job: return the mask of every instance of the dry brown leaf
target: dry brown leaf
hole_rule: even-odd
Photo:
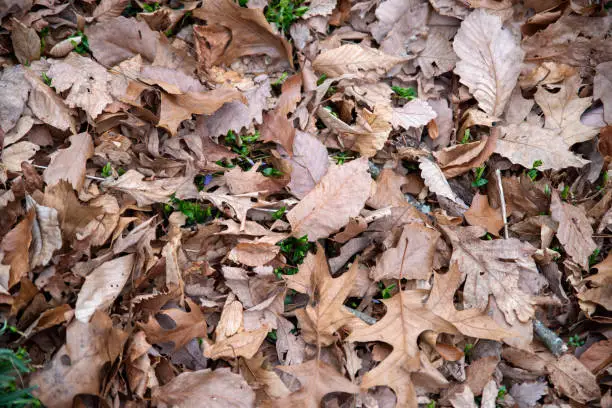
[[[189,307],[190,311],[184,311],[176,308],[159,311],[166,317],[173,320],[175,324],[173,328],[169,329],[162,327],[158,321],[152,316],[150,316],[148,322],[138,324],[145,333],[148,341],[153,344],[169,342],[173,342],[173,350],[179,350],[195,337],[207,338],[207,326],[205,318],[201,311],[199,306],[186,297],[186,302]]]
[[[348,223],[349,219],[358,215],[370,194],[371,178],[368,172],[368,166],[366,158],[361,158],[340,166],[331,166],[327,173],[312,191],[307,194],[287,215],[287,219],[291,223],[293,234],[297,236],[308,235],[308,240],[313,241],[327,237]]]
[[[134,198],[140,207],[156,203],[166,203],[171,195],[177,191],[181,185],[191,181],[184,177],[178,177],[162,179],[157,179],[149,181],[144,179],[144,175],[135,170],[131,169],[117,179],[105,182],[102,185],[109,188],[118,190],[128,194]]]
[[[316,138],[305,132],[297,131],[293,143],[293,155],[289,160],[292,168],[291,175],[291,179],[287,186],[291,193],[296,197],[301,199],[314,188],[327,172],[329,165],[328,153],[326,147]]]
[[[240,242],[228,253],[228,258],[234,262],[249,266],[262,266],[273,260],[280,251],[280,247],[273,243],[265,242],[249,242]]]
[[[387,168],[381,169],[381,171],[374,184],[373,192],[365,204],[375,209],[379,209],[387,207],[394,207],[407,206],[409,205],[402,192],[401,187],[408,182],[408,178],[395,172],[393,169]]]
[[[612,253],[610,253],[605,260],[592,267],[598,269],[597,274],[590,276],[585,279],[589,284],[589,288],[577,295],[581,300],[593,302],[601,305],[607,309],[612,311]]]
[[[162,94],[161,108],[160,117],[158,125],[167,130],[173,135],[175,135],[180,124],[184,120],[191,118],[192,114],[201,114],[210,115],[219,110],[225,104],[234,101],[241,101],[236,103],[243,104],[248,101],[240,91],[230,88],[218,88],[208,92],[190,92],[179,95]]]
[[[232,63],[239,57],[252,55],[265,54],[277,61],[286,61],[293,67],[291,59],[292,54],[291,45],[283,37],[277,36],[265,17],[262,10],[258,9],[243,8],[230,0],[215,0],[204,3],[203,7],[193,10],[194,17],[207,21],[208,25],[221,25],[231,31],[231,40],[224,52],[221,61],[228,65]]]
[[[218,209],[223,210],[227,206],[232,210],[233,214],[240,222],[240,229],[244,231],[246,224],[246,219],[248,211],[252,208],[258,205],[251,200],[254,194],[232,195],[213,193],[200,192],[200,198],[212,202]]]
[[[489,316],[485,313],[477,309],[471,309],[457,310],[453,302],[455,293],[461,284],[462,280],[461,273],[456,262],[452,262],[448,272],[444,275],[436,273],[434,279],[433,286],[426,305],[432,312],[454,325],[463,335],[478,338],[500,341],[504,338],[509,336],[509,333],[502,328]]]
[[[415,99],[410,101],[400,108],[393,108],[393,113],[390,121],[395,129],[401,127],[405,129],[416,128],[427,125],[429,122],[437,117],[437,113],[433,109],[426,101],[419,99]]]
[[[27,101],[30,88],[29,83],[24,76],[24,67],[20,65],[9,67],[5,67],[0,78],[0,127],[4,132],[8,132],[13,128],[20,118],[22,114]]]
[[[301,91],[302,85],[302,75],[296,74],[286,79],[281,88],[281,92],[276,109],[280,114],[285,115],[293,113],[298,103],[302,97]]]
[[[588,370],[576,357],[571,354],[565,354],[558,358],[552,358],[547,362],[546,367],[550,374],[550,378],[556,389],[571,399],[580,403],[585,404],[601,397],[601,392],[598,384],[595,375]]]
[[[458,205],[462,210],[467,210],[468,206],[453,192],[441,169],[431,160],[425,157],[419,158],[419,167],[421,171],[421,176],[429,189],[438,195],[448,199]]]
[[[278,110],[273,110],[275,111],[265,113],[263,116],[263,125],[260,129],[261,135],[261,140],[267,142],[274,142],[279,144],[291,155],[293,155],[293,145],[296,132],[292,122],[286,118],[285,114],[284,114]]]
[[[104,263],[95,269],[87,276],[83,285],[78,295],[75,308],[76,319],[86,324],[97,310],[103,310],[112,305],[116,298],[120,294],[130,275],[134,264],[135,256],[133,253]]]
[[[596,74],[593,80],[593,99],[596,100],[600,99],[604,106],[604,119],[608,125],[612,125],[612,62],[606,62],[599,64],[596,68]]]
[[[587,164],[589,160],[584,160],[569,150],[570,146],[565,142],[557,129],[547,129],[527,122],[523,122],[518,124],[513,124],[501,127],[502,137],[498,139],[495,152],[507,158],[514,163],[519,164],[526,168],[530,168],[536,160],[542,163],[538,169],[544,170],[551,169],[560,169],[568,167],[575,167],[580,168]]]
[[[112,363],[122,352],[128,334],[121,330],[113,327],[110,317],[101,312],[96,312],[88,324],[77,320],[68,326],[66,336],[66,344],[59,349],[48,366],[41,370],[36,371],[30,378],[30,384],[38,387],[31,392],[48,408],[64,408],[72,406],[74,397],[80,394],[87,394],[98,395],[101,386],[102,376],[102,369],[106,363]]]
[[[281,398],[287,396],[290,392],[277,373],[272,370],[266,368],[267,364],[266,359],[263,354],[259,354],[248,360],[244,359],[239,361],[241,373],[249,384],[256,389],[257,397],[258,401],[256,405],[259,406],[270,397],[275,398]]]
[[[93,12],[92,17],[99,22],[103,22],[108,21],[112,19],[121,15],[123,11],[127,6],[130,0],[101,0],[99,4]]]
[[[364,218],[360,216],[350,219],[348,223],[342,232],[336,234],[332,239],[336,242],[341,243],[345,243],[360,234],[366,230],[368,226]]]
[[[464,213],[464,216],[469,225],[484,227],[488,232],[495,236],[499,236],[500,229],[504,226],[504,221],[500,209],[493,209],[489,204],[488,196],[477,193],[474,197],[469,210]]]
[[[374,270],[370,273],[370,277],[375,281],[379,281],[383,279],[429,279],[433,270],[433,259],[437,247],[436,243],[440,236],[439,232],[434,229],[418,223],[409,223],[403,226],[402,234],[396,246],[385,251],[379,259]]]
[[[15,56],[20,63],[24,65],[28,65],[32,62],[39,59],[41,54],[40,39],[35,29],[24,24],[16,19],[12,19],[13,28],[11,32],[11,39]]]
[[[134,393],[142,398],[147,389],[154,381],[154,373],[148,353],[149,349],[152,347],[146,340],[146,336],[144,332],[138,331],[132,338],[126,353],[126,366],[127,378],[130,388]]]
[[[597,247],[596,243],[592,240],[593,230],[584,210],[567,203],[562,202],[557,192],[554,191],[551,198],[551,205],[550,209],[553,220],[559,223],[559,227],[557,231],[557,237],[565,250],[572,258],[579,265],[585,270],[589,270],[589,257]]]
[[[336,48],[325,51],[318,55],[313,62],[313,69],[321,74],[325,74],[330,77],[337,77],[346,74],[359,74],[364,76],[368,73],[372,73],[376,76],[381,76],[394,66],[404,61],[406,59],[386,54],[376,49],[354,44],[346,44]]]
[[[238,166],[225,173],[224,177],[231,194],[240,194],[256,192],[260,192],[268,194],[280,191],[284,186],[283,179],[264,176],[262,172],[258,172],[259,164],[255,164],[251,169],[244,171]]]
[[[595,374],[597,374],[612,362],[612,340],[602,340],[592,345],[584,352],[580,355],[579,359],[582,364]]]
[[[466,370],[467,378],[465,384],[471,389],[475,396],[481,396],[485,387],[490,380],[499,362],[499,356],[487,356],[473,361]]]
[[[441,333],[458,333],[453,325],[435,314],[422,303],[423,294],[419,291],[401,291],[390,299],[382,300],[386,307],[386,313],[382,319],[372,326],[358,328],[353,331],[347,340],[352,342],[381,341],[386,343],[393,347],[392,352],[375,368],[369,371],[364,375],[361,386],[363,390],[376,386],[388,386],[395,392],[399,406],[416,406],[416,392],[409,373],[418,370],[420,366],[419,351],[417,340],[421,333],[428,330],[432,330]]]
[[[6,265],[10,265],[10,278],[8,281],[8,290],[20,281],[22,277],[30,271],[29,258],[29,249],[32,239],[32,226],[35,216],[35,211],[30,211],[23,220],[19,222],[16,226],[5,235],[0,243],[0,251],[4,254],[2,263]]]
[[[36,117],[42,121],[60,130],[71,130],[73,134],[77,134],[75,120],[72,115],[73,113],[64,103],[63,99],[60,98],[51,87],[47,86],[36,74],[30,71],[26,71],[25,77],[32,87],[28,101],[28,105]]]
[[[451,178],[466,173],[472,169],[480,166],[488,160],[495,150],[499,135],[499,129],[493,128],[491,131],[491,136],[484,136],[480,141],[464,144],[458,144],[433,153],[434,154],[445,176]]]
[[[152,401],[155,406],[162,408],[206,406],[212,408],[250,408],[254,406],[255,400],[255,394],[241,375],[232,373],[229,368],[219,368],[213,371],[209,369],[192,372],[184,372],[174,378],[168,383],[160,387],[155,387],[152,392]]]
[[[461,392],[457,392],[450,397],[449,401],[454,408],[478,408],[475,402],[475,397],[469,386],[463,384]]]
[[[516,84],[520,72],[521,64],[525,54],[515,36],[507,29],[502,27],[502,20],[497,16],[492,15],[481,9],[477,9],[472,12],[462,23],[453,43],[453,47],[459,59],[454,71],[460,78],[461,83],[467,86],[478,102],[481,109],[488,114],[496,117],[502,114]]]
[[[40,266],[45,266],[49,263],[54,251],[60,249],[63,245],[57,210],[37,204],[30,196],[26,196],[26,210],[34,210],[36,215],[32,222],[32,227],[31,231],[32,239],[29,250],[30,254],[29,258],[31,269]]]
[[[579,98],[578,91],[581,85],[581,77],[577,74],[566,79],[563,83],[551,86],[550,88],[540,85],[534,97],[536,102],[541,108],[545,117],[545,128],[559,131],[561,136],[567,145],[571,146],[577,143],[586,141],[591,139],[599,133],[598,129],[584,125],[580,120],[582,113],[592,104],[592,98]]]
[[[295,311],[305,342],[322,346],[327,346],[336,341],[335,331],[351,322],[356,317],[343,308],[343,303],[348,296],[357,272],[359,263],[355,262],[348,272],[335,279],[331,277],[322,245],[317,245],[317,252],[313,259],[308,262],[313,268],[301,269],[301,273],[307,273],[309,278],[295,277],[300,280],[310,279],[307,293],[310,297],[310,301],[306,307]]]
[[[493,295],[507,322],[512,325],[517,319],[522,322],[526,322],[533,317],[534,310],[531,304],[530,297],[519,288],[519,280],[524,280],[539,274],[534,261],[531,257],[537,249],[515,238],[488,241],[479,239],[484,233],[484,229],[477,227],[441,227],[450,240],[453,246],[453,252],[451,262],[457,262],[460,270],[466,277],[464,292],[464,303],[467,308],[474,307],[484,311],[489,301],[489,294]]]
[[[94,152],[92,138],[89,133],[85,132],[74,135],[69,138],[70,146],[65,149],[60,149],[51,155],[51,161],[48,167],[44,170],[43,175],[44,181],[48,186],[52,186],[58,183],[62,180],[68,181],[76,191],[79,191],[83,185],[85,176],[86,164],[87,160],[93,156]]]
[[[297,407],[312,408],[321,406],[321,400],[328,394],[334,392],[339,392],[355,394],[359,393],[359,387],[351,382],[342,375],[334,368],[328,364],[317,360],[311,360],[303,364],[289,366],[285,365],[276,367],[276,368],[295,377],[299,380],[301,386],[299,390],[283,398],[274,401],[276,407],[285,407],[289,405],[294,405]]]
[[[39,149],[39,146],[33,143],[25,141],[22,141],[14,144],[3,149],[0,155],[2,165],[6,170],[17,172],[21,171],[21,163],[26,162],[31,163],[33,157]]]
[[[420,66],[425,77],[431,78],[453,70],[457,61],[457,58],[450,42],[442,30],[436,30],[432,27],[429,31],[424,48],[420,53],[416,60],[416,64]]]

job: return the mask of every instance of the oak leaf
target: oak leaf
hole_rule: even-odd
[[[472,12],[462,23],[460,28],[455,37],[453,47],[459,59],[454,71],[460,78],[461,83],[467,86],[478,102],[480,108],[489,115],[500,116],[503,112],[517,81],[525,53],[521,48],[518,39],[507,29],[503,28],[500,17],[489,14],[481,8]]]
[[[562,201],[556,191],[554,191],[551,198],[551,205],[550,209],[553,220],[559,223],[559,227],[557,231],[557,237],[565,250],[572,258],[576,262],[585,270],[589,270],[589,257],[597,247],[596,243],[592,240],[593,230],[584,210]]]
[[[219,368],[213,371],[209,369],[192,372],[184,372],[175,377],[168,384],[152,389],[152,399],[153,405],[163,408],[204,406],[212,408],[224,408],[228,407],[239,408],[249,408],[255,405],[255,394],[242,376],[231,372],[229,368]]]
[[[417,340],[423,331],[432,330],[439,333],[456,334],[457,330],[453,325],[437,315],[424,305],[422,300],[423,294],[419,291],[403,290],[391,298],[382,300],[387,310],[383,318],[373,325],[355,329],[346,340],[353,342],[382,341],[393,347],[391,353],[376,367],[364,375],[361,385],[362,390],[377,386],[388,386],[395,392],[399,406],[417,407],[415,387],[410,377],[410,373],[418,370],[420,366],[419,351]]]
[[[86,132],[74,135],[69,138],[70,146],[65,149],[60,149],[51,155],[51,162],[43,174],[44,181],[48,186],[52,186],[58,183],[62,180],[68,181],[76,191],[80,190],[84,182],[87,160],[93,156],[94,152],[92,137]]]
[[[537,249],[515,238],[500,240],[480,240],[485,231],[479,227],[454,227],[440,226],[453,245],[453,253],[450,262],[458,262],[459,270],[465,275],[464,304],[467,308],[473,307],[483,310],[487,307],[490,293],[494,296],[508,323],[513,324],[517,319],[522,322],[527,322],[533,315],[534,311],[529,295],[519,288],[519,280],[527,279],[531,275],[539,275],[535,262],[531,257]]]
[[[291,46],[287,40],[280,36],[276,35],[273,29],[264,16],[263,11],[259,9],[243,8],[230,0],[216,0],[206,2],[202,7],[193,11],[194,17],[207,21],[208,25],[221,25],[231,31],[231,39],[224,52],[221,61],[227,65],[231,64],[239,57],[251,55],[265,54],[274,60],[287,62],[292,66],[292,51]]]
[[[104,263],[95,269],[87,276],[83,285],[78,295],[75,308],[75,315],[77,320],[87,323],[93,314],[98,310],[103,310],[111,306],[117,297],[121,292],[131,273],[135,258],[135,254],[130,254]]]
[[[315,71],[330,77],[336,77],[345,74],[361,74],[373,72],[377,76],[381,76],[394,66],[406,60],[406,59],[386,54],[376,49],[355,44],[346,44],[339,47],[325,51],[318,55],[313,62],[313,67]]]
[[[334,368],[328,364],[318,360],[312,360],[298,365],[282,366],[277,366],[276,368],[286,373],[293,375],[299,380],[301,386],[299,390],[283,398],[274,401],[276,407],[284,407],[291,405],[297,408],[318,408],[321,404],[321,400],[328,394],[334,392],[341,392],[355,394],[359,393],[359,387],[351,382],[343,376]]]
[[[340,166],[331,166],[326,174],[312,191],[311,191],[287,214],[287,218],[291,225],[294,235],[299,236],[308,235],[308,240],[313,241],[327,237],[348,223],[349,219],[358,215],[370,194],[371,178],[368,172],[367,159],[361,158]]]

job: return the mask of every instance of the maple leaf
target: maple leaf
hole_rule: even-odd
[[[392,298],[382,300],[387,311],[383,318],[372,326],[356,328],[346,340],[352,342],[382,341],[393,347],[391,353],[376,367],[364,375],[361,386],[363,390],[376,386],[388,386],[395,392],[399,406],[417,407],[416,393],[410,377],[410,373],[417,371],[420,366],[419,352],[417,340],[421,333],[430,330],[440,333],[457,333],[457,329],[453,325],[437,315],[424,305],[422,299],[423,293],[419,291],[402,290]]]
[[[338,372],[338,371],[328,364],[318,360],[311,360],[307,362],[298,365],[284,366],[277,366],[276,368],[297,377],[301,385],[299,390],[283,398],[274,401],[276,407],[284,407],[291,405],[297,408],[319,408],[321,401],[327,394],[334,392],[341,392],[355,394],[359,392],[359,387],[352,383]]]
[[[457,262],[460,270],[465,275],[464,304],[468,307],[474,307],[484,311],[488,303],[489,293],[494,296],[508,323],[513,324],[517,319],[522,322],[528,321],[533,315],[534,311],[529,296],[518,287],[519,279],[526,279],[527,276],[538,275],[538,271],[534,261],[530,256],[537,251],[534,247],[515,238],[488,241],[479,239],[485,232],[479,227],[459,227],[441,226],[442,231],[447,235],[453,246],[453,251],[451,262]]]
[[[368,198],[372,181],[368,171],[368,165],[365,157],[340,166],[332,165],[326,174],[312,191],[311,191],[286,215],[291,225],[293,233],[297,236],[308,235],[308,239],[312,241],[327,237],[348,223],[349,219],[358,215]]]
[[[348,296],[357,273],[358,263],[354,262],[352,267],[346,273],[335,279],[331,277],[324,249],[321,245],[317,243],[317,251],[315,255],[309,254],[300,268],[297,275],[289,276],[289,286],[309,295],[310,300],[306,308],[297,310],[296,314],[305,341],[317,345],[328,346],[336,340],[335,332],[340,328],[350,323],[356,317],[342,307],[345,300]]]
[[[521,63],[525,54],[514,35],[507,29],[503,29],[501,19],[497,16],[492,15],[481,9],[477,9],[472,12],[462,23],[453,43],[453,47],[459,59],[453,72],[460,76],[460,81],[467,86],[478,102],[481,109],[488,114],[494,116],[500,116],[503,112],[506,104],[516,84],[520,71]]]

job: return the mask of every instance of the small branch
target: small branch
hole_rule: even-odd
[[[534,330],[537,336],[555,356],[559,356],[566,352],[568,349],[567,345],[564,342],[557,334],[545,326],[542,322],[538,320],[534,320],[533,323]]]
[[[105,178],[97,177],[95,176],[85,175],[86,178],[99,181],[107,181],[107,179]],[[34,167],[40,169],[47,169],[47,166],[35,165],[31,165]]]
[[[391,215],[391,207],[386,207],[369,213],[368,215],[364,215],[364,219],[367,224],[368,224],[374,221]]]
[[[501,204],[502,214],[504,225],[504,238],[507,239],[509,238],[508,231],[507,217],[506,206],[503,187],[500,169],[496,169],[495,174],[496,176]]]
[[[343,306],[343,308],[354,315],[359,318],[366,323],[370,325],[374,325],[377,321],[375,318],[365,313],[349,307],[345,306]]]

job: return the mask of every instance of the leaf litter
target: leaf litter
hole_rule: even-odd
[[[611,406],[612,195],[610,2],[562,1],[357,0],[183,1],[78,0],[5,2],[0,7],[0,356],[11,355],[20,368],[7,367],[9,384],[0,381],[0,405],[15,407],[35,403],[52,408],[79,406],[188,407],[516,407]]]

